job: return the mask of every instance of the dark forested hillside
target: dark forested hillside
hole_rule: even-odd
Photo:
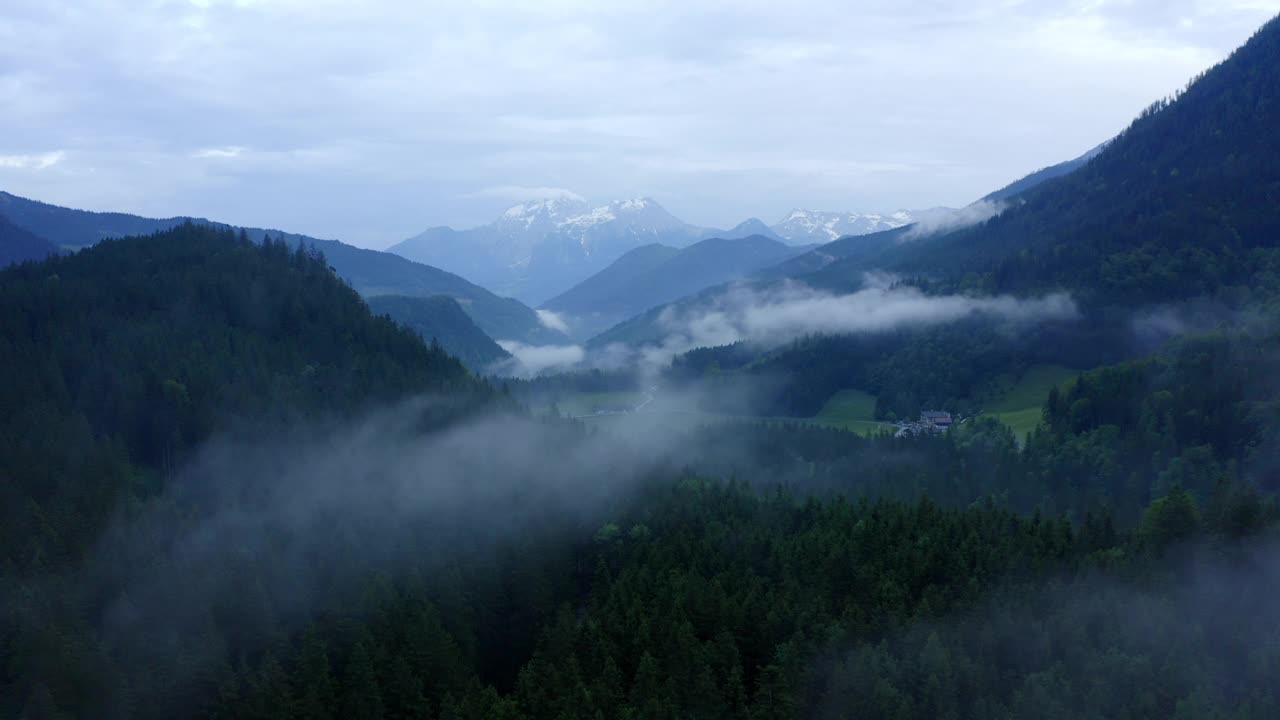
[[[859,388],[877,397],[876,418],[892,420],[915,418],[923,408],[943,408],[962,414],[976,413],[995,395],[1001,377],[1016,376],[1036,364],[1057,364],[1084,369],[1119,360],[1130,354],[1131,342],[1126,332],[1115,332],[1105,327],[1083,328],[1079,322],[1045,323],[1015,330],[979,316],[933,328],[911,328],[865,335],[815,335],[769,350],[743,343],[719,348],[703,348],[675,358],[668,377],[677,383],[717,376],[705,386],[711,391],[710,402],[720,395],[733,403],[749,397],[750,404],[739,409],[758,415],[804,417],[815,415],[832,395],[842,389]]]
[[[1102,520],[1079,528],[1044,517],[1022,518],[984,502],[963,511],[945,511],[932,503],[805,501],[692,479],[646,495],[635,509],[602,526],[574,557],[541,556],[536,545],[510,555],[511,589],[534,594],[514,617],[500,598],[471,595],[459,606],[454,582],[427,595],[408,587],[370,586],[369,613],[360,624],[316,626],[254,667],[225,674],[204,709],[213,717],[328,717],[335,706],[343,716],[464,718],[665,717],[725,718],[870,717],[1215,717],[1203,713],[1236,708],[1234,717],[1263,718],[1280,709],[1271,667],[1280,649],[1270,597],[1280,579],[1274,559],[1229,547],[1196,560],[1146,542],[1166,520],[1158,508],[1140,533],[1117,533]],[[471,651],[490,628],[464,620],[475,613],[523,637],[530,615],[547,618],[535,634],[532,654],[508,675],[509,657],[486,659]],[[1181,537],[1190,544],[1219,536],[1192,523]],[[580,585],[559,585],[556,573],[578,567]],[[1237,592],[1215,590],[1214,583],[1230,580]]]
[[[5,216],[0,215],[0,269],[12,264],[33,260],[42,260],[59,252],[58,248],[47,240],[11,223]]]
[[[452,297],[484,332],[494,339],[540,344],[563,342],[566,338],[559,332],[545,326],[531,308],[512,298],[501,297],[458,276],[433,267],[413,262],[390,253],[352,247],[336,241],[308,241],[304,244],[321,249],[336,272],[364,296],[399,295],[422,297],[441,295]]]
[[[531,343],[564,342],[564,336],[542,324],[533,310],[514,299],[501,297],[454,274],[389,253],[359,248],[334,240],[322,240],[301,235],[257,228],[245,228],[247,238],[260,243],[268,234],[295,247],[314,247],[322,251],[334,271],[365,297],[390,294],[424,297],[448,295],[456,299],[479,326],[492,337]],[[0,192],[0,215],[9,213],[13,223],[57,244],[73,248],[89,246],[103,239],[158,232],[190,222],[223,230],[239,230],[228,225],[199,218],[150,219],[121,213],[98,213],[60,207]]]
[[[1079,157],[1043,168],[1019,179],[1000,189],[985,196],[981,199],[990,202],[1001,202],[1023,193],[1049,180],[1067,175],[1074,172],[1084,166],[1101,152],[1107,143],[1103,143],[1091,149]]]
[[[370,297],[367,303],[376,314],[385,315],[417,333],[428,343],[436,342],[448,353],[458,358],[478,374],[496,362],[509,359],[510,355],[474,324],[454,299],[448,296],[418,297],[385,295]]]
[[[492,398],[457,362],[366,307],[316,253],[190,225],[152,237],[108,241],[86,251],[0,273],[0,340],[11,363],[0,383],[0,401],[21,410],[1,425],[5,556],[0,582],[0,717],[418,718],[707,717],[713,718],[874,717],[1202,717],[1232,707],[1239,718],[1271,718],[1280,703],[1271,675],[1280,645],[1272,596],[1280,579],[1274,560],[1277,400],[1275,339],[1232,335],[1186,342],[1150,359],[1095,371],[1046,398],[1045,427],[1020,448],[1007,428],[980,418],[941,436],[860,438],[842,431],[775,424],[723,424],[683,434],[639,429],[624,443],[565,421],[463,411]],[[360,408],[417,394],[425,401],[365,415]]]
[[[856,258],[834,264],[813,275],[813,282],[826,287],[846,287],[871,266],[944,278],[949,285],[1018,293],[1066,287],[1096,302],[1147,303],[1210,295],[1238,302],[1254,283],[1257,271],[1274,267],[1280,227],[1280,145],[1275,138],[1280,123],[1280,18],[1268,24],[1228,59],[1196,79],[1177,97],[1155,103],[1083,168],[1010,198],[1012,207],[988,222],[934,239],[899,245],[874,258]]]
[[[323,256],[272,241],[259,246],[228,231],[186,225],[148,237],[106,241],[74,255],[12,268],[0,275],[0,346],[6,366],[0,376],[0,440],[5,460],[3,543],[7,568],[35,569],[77,558],[112,506],[130,495],[149,492],[156,476],[179,466],[197,444],[236,419],[285,420],[314,413],[351,411],[413,393],[448,389],[466,394],[477,390],[463,366],[442,351],[426,348],[417,337],[388,320],[372,317],[361,299],[329,270]]]

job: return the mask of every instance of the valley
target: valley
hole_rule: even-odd
[[[1268,2],[1170,12],[1140,4],[907,6],[528,6],[503,2],[431,6],[292,3],[23,4],[0,11],[0,94],[9,99],[0,127],[0,499],[0,720],[338,720],[697,720],[1069,718],[1259,720],[1280,714],[1280,17]],[[281,221],[310,234],[227,223]]]

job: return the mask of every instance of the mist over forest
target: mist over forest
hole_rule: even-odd
[[[213,718],[515,720],[874,718],[1274,718],[1280,716],[1280,142],[1280,17],[1264,25],[1095,146],[947,207],[908,195],[893,209],[792,210],[779,221],[686,222],[649,195],[590,201],[549,174],[468,191],[471,174],[526,157],[521,132],[539,133],[539,158],[574,178],[561,151],[585,164],[600,138],[613,138],[620,176],[632,142],[649,149],[700,127],[701,115],[630,115],[561,124],[504,114],[510,144],[457,173],[454,205],[515,201],[492,220],[459,230],[438,224],[382,249],[194,215],[75,209],[62,199],[84,184],[89,145],[51,152],[21,145],[49,130],[30,122],[1,156],[0,212],[0,718]],[[219,209],[249,186],[243,209],[333,169],[313,204],[329,204],[350,173],[370,189],[343,196],[353,220],[380,226],[378,189],[410,176],[387,172],[372,145],[260,155],[246,140],[189,151],[181,162],[138,161]],[[193,4],[181,25],[227,65],[216,30],[246,13],[267,21],[344,18],[355,38],[375,38],[362,19],[276,4]],[[403,78],[376,69],[384,48],[376,44],[326,70],[281,51],[261,81],[285,91],[291,66],[307,66],[343,97],[357,87],[373,101]],[[922,166],[940,182],[988,176],[924,158],[925,149],[894,162],[798,163],[816,189],[835,177],[852,188]],[[522,21],[564,31],[600,54],[577,71],[592,76],[613,62],[683,83],[687,73],[589,41],[614,10],[598,9],[569,24],[554,7]],[[750,72],[771,83],[792,62],[847,62],[812,26],[799,35],[775,22],[791,43],[753,54]],[[72,31],[101,8],[58,16],[26,4],[0,14],[15,59],[35,52],[17,38]],[[770,158],[740,151],[737,164],[686,153],[679,174],[709,173],[726,194]],[[698,197],[654,157],[634,178],[683,214]],[[225,72],[209,61],[186,72],[211,119]],[[256,132],[304,138],[296,107],[264,108]],[[743,61],[715,42],[681,60],[686,69]],[[478,154],[491,109],[475,86],[468,139]],[[755,201],[762,218],[797,181],[781,173]],[[949,129],[903,108],[893,123],[942,136]],[[169,99],[165,58],[191,48],[157,48],[156,87]],[[449,54],[401,58],[466,75]],[[281,183],[250,183],[225,168],[239,162]],[[719,115],[726,147],[749,113]],[[71,94],[40,111],[70,124]],[[1201,13],[1178,26],[1190,34],[1222,17]],[[139,10],[121,31],[178,10]],[[126,171],[99,147],[101,179]],[[645,25],[632,17],[608,35],[628,39]],[[520,46],[534,66],[549,39]],[[219,176],[174,170],[224,162]],[[29,84],[0,82],[35,107]],[[728,36],[753,28],[745,8]],[[1022,142],[1014,116],[1001,143]],[[102,137],[123,119],[104,109]],[[808,115],[789,109],[800,136]]]

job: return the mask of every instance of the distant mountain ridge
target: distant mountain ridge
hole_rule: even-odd
[[[822,211],[793,209],[789,215],[771,227],[775,235],[791,243],[824,243],[851,236],[861,236],[894,229],[939,216],[951,212],[950,208],[933,208],[921,211],[899,210],[888,214]]]
[[[758,235],[745,238],[710,238],[685,248],[674,248],[657,244],[642,247],[631,251],[600,272],[544,304],[544,308],[562,315],[577,336],[590,335],[646,310],[699,292],[709,287],[747,277],[756,271],[807,251],[806,247],[794,247],[768,237]]]
[[[755,235],[782,239],[759,219],[750,219],[727,231],[696,226],[675,217],[650,197],[613,201],[596,207],[577,197],[564,196],[524,202],[507,209],[495,221],[466,231],[436,226],[389,248],[389,252],[449,270],[491,289],[536,304],[560,294],[604,268],[631,250],[654,243],[680,248],[711,237],[734,239]]]
[[[424,297],[446,295],[454,298],[481,329],[494,339],[511,339],[533,344],[563,342],[566,337],[542,323],[532,309],[514,299],[501,297],[454,274],[389,253],[354,247],[335,240],[322,240],[302,235],[258,228],[244,228],[250,239],[260,242],[269,232],[274,239],[282,237],[290,243],[311,245],[323,252],[335,272],[366,298],[381,295],[404,295]],[[188,222],[225,229],[234,226],[202,218],[180,217],[157,219],[119,213],[103,213],[70,209],[20,197],[0,191],[0,214],[8,215],[14,224],[65,248],[73,249],[91,246],[104,239],[134,235],[146,235],[171,229]]]

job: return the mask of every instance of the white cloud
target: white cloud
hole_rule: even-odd
[[[530,376],[549,371],[566,370],[580,363],[585,357],[585,351],[581,346],[573,345],[558,346],[554,345],[534,346],[511,340],[497,340],[498,344],[513,356],[515,363],[509,362],[490,370],[498,374],[505,375]]]
[[[999,201],[980,200],[963,208],[949,212],[926,215],[913,224],[901,237],[901,241],[908,241],[946,231],[952,231],[984,222],[998,215],[1006,209],[1006,203]]]
[[[865,288],[843,296],[816,290],[795,281],[760,289],[741,284],[722,294],[691,305],[668,305],[656,320],[665,334],[661,341],[637,348],[607,347],[596,360],[605,365],[616,366],[634,363],[652,371],[666,365],[674,356],[699,347],[722,346],[745,340],[775,346],[810,334],[849,334],[882,332],[903,327],[942,324],[978,315],[1015,323],[1077,319],[1078,309],[1070,295],[1059,293],[1037,298],[1017,298],[1010,296],[927,295],[913,287],[893,286],[894,277],[868,274]]]
[[[584,197],[573,191],[565,188],[547,187],[529,187],[514,185],[498,185],[500,186],[489,187],[464,196],[472,198],[492,198],[515,202],[522,202],[532,200],[567,198],[580,201],[585,201]]]
[[[0,168],[24,170],[44,170],[60,163],[67,156],[63,150],[37,154],[0,155]]]
[[[566,334],[570,333],[568,325],[559,314],[549,310],[539,309],[536,312],[539,322],[545,327]]]
[[[226,159],[240,157],[247,149],[239,146],[220,147],[208,148],[199,150],[192,154],[192,157],[202,159]]]

